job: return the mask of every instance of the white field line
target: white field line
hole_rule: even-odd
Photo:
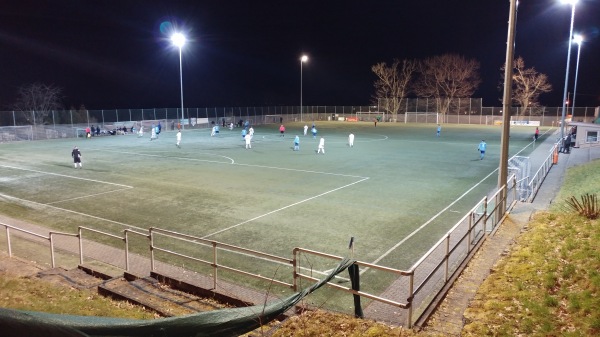
[[[75,211],[46,204],[36,202],[7,195],[0,193],[0,196],[10,199],[18,200],[23,202],[30,203],[59,210],[79,215],[95,219],[104,221],[123,226],[123,227],[136,229],[142,231],[147,231],[147,229],[142,228],[115,221],[95,216],[88,214]]]
[[[479,185],[493,174],[498,171],[498,167],[490,173],[467,191],[457,199],[450,204],[439,212],[418,228],[416,229],[406,237],[402,240],[389,249],[382,255],[372,262],[372,264],[376,264],[409,239],[430,223],[441,214],[447,210],[461,199],[472,190]],[[526,149],[530,145],[528,144],[514,155],[510,157],[512,158],[517,155]],[[366,268],[361,271],[361,273],[367,270]]]
[[[422,225],[416,229],[402,240],[389,249],[382,255],[372,262],[370,264],[376,264],[384,258],[410,238],[416,234],[425,227],[429,224],[441,214],[447,210],[459,201],[471,191],[481,184],[484,181],[497,171],[499,169],[495,169],[484,178],[477,183],[464,193],[458,198],[427,221]],[[364,268],[363,271],[367,271]]]
[[[19,170],[34,172],[49,175],[51,175],[63,177],[75,179],[93,182],[117,186],[125,188],[134,188],[131,186],[121,184],[108,182],[97,180],[73,176],[54,173],[35,170],[5,165],[0,165],[0,167],[2,167]]]
[[[129,188],[121,188],[123,189],[118,189],[109,191],[92,194],[67,199],[46,203],[46,205],[50,205],[64,202],[76,200],[85,198],[94,197],[100,195],[112,193],[127,190],[131,189]]]
[[[226,228],[204,236],[201,238],[205,239],[211,236],[224,232],[242,225],[264,217],[286,209],[306,202],[320,197],[334,192],[347,187],[351,186],[369,179],[370,178],[366,177],[362,179],[328,191],[322,193],[305,199],[291,204],[275,210],[266,213]]]
[[[151,154],[145,154],[133,152],[121,151],[115,151],[103,149],[95,149],[95,150],[107,152],[135,155],[149,157],[155,157],[163,159],[178,159],[188,161],[206,162],[211,163],[227,164],[227,162],[210,160],[198,159],[194,158],[178,157],[165,156],[161,155]],[[233,164],[236,162],[232,158],[224,156],[207,153],[203,153],[213,156],[221,157],[225,158],[229,160],[229,164]]]
[[[338,173],[323,172],[317,171],[297,169],[290,168],[276,167],[259,165],[251,164],[244,164],[236,163],[233,165],[251,167],[264,168],[276,170],[282,170],[298,172],[307,173],[326,175],[331,175],[335,176],[355,178],[365,180],[365,179],[369,179],[369,177],[350,175]]]

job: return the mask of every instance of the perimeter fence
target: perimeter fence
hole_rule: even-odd
[[[424,98],[404,99],[397,113],[386,112],[383,104],[359,106],[279,106],[253,107],[223,107],[187,108],[183,110],[176,108],[89,110],[37,111],[0,111],[0,141],[81,137],[85,128],[93,126],[100,127],[105,133],[121,127],[137,127],[160,121],[167,130],[172,129],[178,126],[200,128],[218,124],[224,126],[232,123],[240,126],[247,121],[252,124],[325,121],[370,121],[408,123],[435,123],[492,125],[502,123],[502,107],[482,107],[480,98],[456,99],[452,101],[446,113],[438,113],[438,100]],[[562,118],[562,107],[538,107],[523,109],[514,106],[511,111],[511,121],[517,121],[522,124],[533,123],[540,126],[558,126]],[[568,111],[565,121],[593,122],[598,118],[600,107],[577,107]],[[32,126],[30,137],[18,136],[11,136],[11,131],[20,126]]]

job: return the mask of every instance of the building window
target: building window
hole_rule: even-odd
[[[587,131],[586,143],[597,143],[598,141],[598,131]]]

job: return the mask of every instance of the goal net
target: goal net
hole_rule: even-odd
[[[517,196],[518,200],[523,201],[527,200],[531,192],[529,189],[529,180],[531,175],[530,158],[521,156],[514,156],[508,160],[508,176],[515,175],[516,179]]]
[[[33,129],[31,125],[25,126],[8,126],[0,127],[0,142],[8,142],[14,141],[33,140]]]
[[[283,115],[264,115],[263,118],[263,124],[270,124],[277,123],[281,123],[283,119]]]
[[[385,120],[385,112],[377,111],[358,111],[357,113],[356,111],[356,116],[359,121],[365,121],[370,122],[376,120],[380,122],[386,121]]]
[[[417,112],[406,112],[405,115],[405,123],[434,123],[438,124],[440,122],[439,119],[439,113]]]

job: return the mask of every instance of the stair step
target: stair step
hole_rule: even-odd
[[[69,270],[62,268],[55,268],[51,269],[38,272],[36,276],[41,279],[54,283],[70,286],[77,289],[87,289],[94,288],[101,284],[104,280],[93,276],[78,268]]]
[[[165,285],[160,283],[155,279],[148,277],[136,279],[132,281],[128,281],[124,278],[119,278],[107,281],[98,287],[99,294],[121,298],[146,307],[159,313],[164,316],[177,316],[190,314],[202,311],[211,311],[222,307],[216,302],[208,299],[204,299],[184,292],[173,289]]]

